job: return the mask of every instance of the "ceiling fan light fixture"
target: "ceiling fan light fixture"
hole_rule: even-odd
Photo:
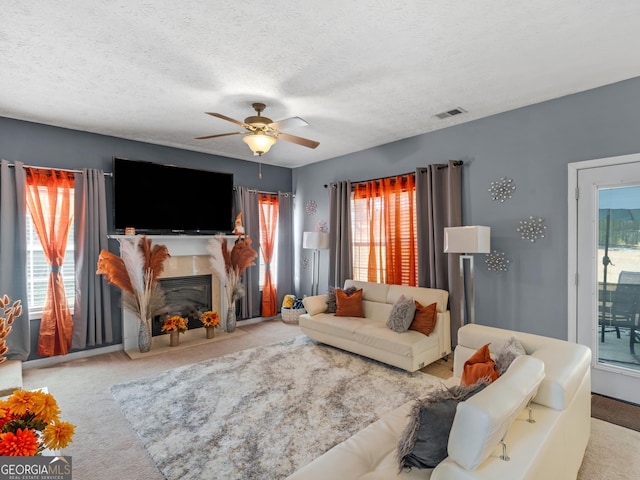
[[[243,142],[247,144],[253,153],[260,156],[268,152],[271,147],[276,143],[276,138],[272,136],[264,134],[249,134],[251,135],[246,135],[242,138]]]

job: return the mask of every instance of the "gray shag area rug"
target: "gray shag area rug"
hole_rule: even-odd
[[[113,386],[111,391],[133,429],[166,479],[280,479],[285,478],[326,451],[405,402],[422,396],[444,382],[439,378],[419,372],[411,373],[327,346],[317,344],[304,335],[283,342],[247,350],[192,365],[169,370],[161,374]]]

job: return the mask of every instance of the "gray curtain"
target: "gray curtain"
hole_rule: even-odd
[[[96,274],[99,253],[103,249],[108,250],[107,227],[107,212],[104,173],[100,170],[92,169],[83,169],[81,174],[75,175],[74,193],[75,197],[75,277],[76,281],[72,348],[84,349],[85,347],[113,343],[110,288],[103,276]]]
[[[278,215],[278,229],[277,256],[277,293],[278,311],[282,303],[285,295],[294,293],[293,268],[293,257],[292,252],[294,251],[293,232],[293,194],[288,192],[279,192]]]
[[[15,162],[15,168],[11,167],[8,161],[2,159],[0,167],[0,295],[8,294],[12,301],[21,300],[23,311],[22,315],[13,322],[12,330],[6,338],[6,344],[8,348],[7,359],[27,361],[30,351],[30,329],[28,309],[26,269],[26,202],[25,198],[26,182],[26,176],[22,162]]]
[[[349,180],[329,184],[330,207],[329,218],[329,234],[330,242],[329,255],[330,259],[329,270],[329,286],[343,287],[345,280],[352,278],[353,272],[351,242],[352,242],[351,225],[351,207],[350,203],[351,195],[351,184]]]
[[[452,348],[457,344],[457,332],[460,325],[460,293],[459,262],[458,255],[444,253],[444,228],[451,226],[462,226],[462,185],[461,180],[462,162],[450,160],[447,165],[430,165],[425,168],[416,168],[416,206],[418,245],[418,284],[423,287],[443,289],[449,291],[449,303],[451,314],[451,330]]]
[[[247,187],[235,186],[234,206],[236,215],[241,211],[243,212],[242,220],[246,235],[252,240],[252,247],[260,254],[259,242],[260,236],[259,209],[258,196],[257,190],[251,190]],[[246,294],[239,302],[239,318],[243,319],[259,317],[261,313],[261,299],[259,285],[259,266],[249,267],[245,272],[242,279]]]

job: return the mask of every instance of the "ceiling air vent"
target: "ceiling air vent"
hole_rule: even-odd
[[[440,119],[443,119],[458,115],[467,112],[466,110],[460,107],[456,107],[456,108],[443,112],[437,114],[434,116]]]

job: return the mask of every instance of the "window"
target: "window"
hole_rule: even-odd
[[[42,246],[35,229],[29,210],[27,208],[26,223],[27,245],[27,257],[26,268],[28,305],[30,318],[40,318],[44,306],[50,270]],[[71,313],[73,312],[75,293],[74,235],[74,227],[72,223],[69,233],[65,254],[64,262],[61,271],[64,280],[65,292]],[[73,192],[70,200],[73,205]],[[46,202],[46,194],[42,196]],[[45,187],[38,187],[42,190]]]
[[[355,184],[351,203],[352,223],[353,275],[356,280],[417,286],[417,247],[415,201],[415,176],[411,174]]]

